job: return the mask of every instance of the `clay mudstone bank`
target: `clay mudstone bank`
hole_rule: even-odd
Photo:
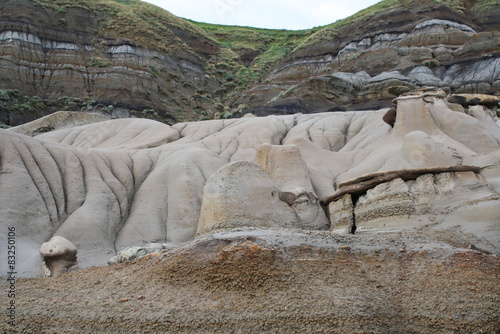
[[[475,237],[477,246],[496,255],[500,250],[500,135],[496,105],[481,102],[481,97],[447,97],[440,90],[422,90],[396,99],[393,120],[387,123],[388,110],[259,117],[167,125],[146,119],[123,119],[109,120],[90,114],[61,112],[9,130],[1,130],[0,214],[2,230],[15,225],[18,250],[18,272],[20,276],[42,276],[41,253],[47,258],[40,246],[54,236],[65,238],[77,249],[79,268],[106,264],[113,256],[130,246],[140,248],[150,243],[176,247],[217,232],[246,229],[282,229],[364,234],[403,231],[452,229]],[[448,102],[475,98],[474,106]],[[71,250],[68,262],[76,265],[76,256]],[[49,125],[52,131],[40,132]],[[8,271],[2,262],[2,274]]]

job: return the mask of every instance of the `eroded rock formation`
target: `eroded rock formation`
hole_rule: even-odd
[[[42,244],[40,248],[40,254],[43,258],[43,269],[46,271],[45,276],[56,276],[66,272],[71,268],[77,266],[77,250],[73,243],[65,238],[60,236],[54,236],[48,241]]]
[[[360,20],[355,24],[342,26],[337,30],[323,30],[312,36],[290,54],[259,82],[237,97],[237,104],[247,104],[252,112],[260,115],[302,112],[307,113],[319,110],[351,110],[390,107],[394,87],[402,87],[410,90],[427,86],[438,86],[450,93],[482,93],[499,95],[500,79],[498,52],[499,35],[497,24],[490,24],[491,17],[498,16],[499,7],[491,11],[489,15],[469,12],[465,14],[436,3],[426,3],[425,8],[414,2],[408,6],[382,12],[369,18]]]
[[[249,228],[336,229],[339,224],[355,226],[361,231],[424,228],[434,229],[451,228],[473,234],[481,238],[480,248],[499,252],[499,191],[500,133],[495,112],[482,104],[467,108],[447,102],[440,92],[426,91],[398,98],[394,128],[381,119],[388,110],[259,117],[168,125],[145,119],[122,119],[65,127],[31,137],[16,133],[17,129],[0,131],[1,174],[0,183],[2,227],[16,226],[20,252],[19,272],[25,275],[37,275],[38,247],[56,234],[71,240],[79,250],[79,266],[103,264],[117,252],[127,247],[166,242],[179,245],[194,239],[196,235],[229,228]],[[330,223],[320,204],[353,180],[363,180],[401,170],[399,178],[388,179],[354,198],[343,197],[335,210],[330,203]],[[413,181],[402,176],[416,169],[425,172]]]
[[[332,222],[331,229],[352,232],[361,229],[371,229],[396,230],[410,226],[416,228],[420,226],[437,225],[448,227],[459,226],[465,232],[483,236],[490,234],[490,241],[494,244],[500,244],[498,228],[500,213],[500,200],[499,193],[491,189],[484,177],[476,171],[458,170],[443,172],[431,171],[419,171],[421,176],[408,178],[395,177],[390,181],[381,182],[364,190],[348,192],[329,204],[329,210]]]
[[[0,67],[2,71],[0,89],[15,89],[24,94],[54,99],[62,97],[88,97],[105,106],[111,105],[110,116],[117,117],[145,116],[149,110],[160,120],[175,122],[179,115],[176,110],[181,104],[183,109],[210,108],[213,104],[194,97],[197,85],[201,90],[212,90],[215,82],[206,77],[206,57],[216,54],[220,48],[216,43],[189,23],[176,17],[165,11],[159,14],[155,6],[143,6],[132,17],[119,2],[95,5],[83,1],[74,2],[66,8],[50,2],[44,3],[26,0],[0,2]],[[0,121],[12,125],[18,125],[37,117],[29,112],[16,114],[7,110],[0,110]],[[149,16],[162,21],[162,41],[155,40],[151,27],[146,28]],[[127,32],[117,33],[120,24],[128,25]],[[140,24],[132,20],[143,20]]]

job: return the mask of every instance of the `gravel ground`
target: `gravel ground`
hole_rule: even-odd
[[[308,333],[500,333],[500,263],[497,255],[480,250],[468,249],[468,237],[447,231],[427,233],[396,233],[380,235],[337,235],[327,232],[269,231],[246,230],[217,234],[197,240],[183,247],[160,254],[153,254],[139,260],[105,267],[88,268],[50,278],[19,279],[16,283],[16,324],[13,328],[5,320],[0,325],[2,332],[11,333]],[[8,306],[6,286],[1,301],[2,311]]]

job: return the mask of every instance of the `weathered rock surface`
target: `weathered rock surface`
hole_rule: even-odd
[[[229,164],[220,169],[211,177],[207,181],[204,188],[202,204],[198,229],[198,234],[204,234],[221,229],[239,228],[248,226],[252,227],[267,228],[275,227],[284,228],[300,228],[299,223],[292,208],[286,203],[280,200],[279,189],[274,186],[271,180],[260,166],[254,163],[246,161],[237,161]]]
[[[153,5],[133,14],[121,12],[121,22],[103,13],[119,13],[121,3],[102,3],[97,11],[84,1],[74,2],[71,7],[58,10],[56,3],[42,4],[27,0],[10,0],[0,2],[0,67],[2,74],[0,89],[15,89],[27,95],[53,99],[68,96],[81,98],[89,97],[106,106],[110,105],[115,110],[118,117],[144,116],[149,111],[154,110],[156,118],[173,123],[180,117],[176,107],[191,111],[206,103],[194,97],[197,87],[202,91],[213,91],[214,81],[206,77],[206,58],[217,53],[220,47],[212,40],[187,21],[178,18],[165,11],[161,16]],[[148,16],[162,18],[162,41],[155,41],[154,36],[140,37],[151,27],[146,24]],[[29,112],[16,118],[7,111],[0,113],[0,121],[13,126],[33,119]],[[119,25],[125,22],[129,25],[127,32],[117,35],[113,24]],[[135,20],[143,20],[144,31],[138,24]],[[135,36],[133,30],[138,30]]]
[[[417,181],[395,181],[367,190],[365,197],[351,200],[355,217],[349,217],[345,210],[338,217],[345,225],[384,230],[383,219],[397,221],[398,228],[410,230],[420,225],[415,220],[436,215],[428,229],[456,228],[483,238],[481,245],[490,252],[499,252],[498,171],[500,160],[500,132],[495,113],[489,113],[487,106],[477,105],[465,110],[460,104],[450,105],[439,93],[426,92],[397,99],[396,117],[393,129],[381,119],[387,110],[260,117],[167,125],[146,119],[118,119],[56,130],[30,137],[16,133],[16,129],[0,131],[1,172],[0,176],[1,228],[16,226],[20,262],[18,270],[21,275],[38,275],[39,246],[55,235],[69,239],[78,248],[80,267],[104,264],[119,251],[128,247],[167,242],[180,245],[193,240],[198,235],[225,228],[260,227],[285,227],[297,229],[324,229],[329,227],[327,215],[319,205],[347,181],[370,173],[467,165],[476,168],[474,173],[443,173],[434,177],[424,175]],[[394,217],[387,217],[389,210],[382,209],[385,204],[398,206]],[[451,110],[448,106],[462,108],[463,112]],[[399,216],[410,215],[410,219],[395,219]],[[341,206],[350,209],[350,201]],[[420,202],[435,205],[421,207]]]
[[[498,49],[500,38],[497,25],[490,25],[492,17],[498,17],[500,9],[495,7],[489,14],[467,11],[460,12],[440,4],[431,2],[422,7],[416,1],[409,5],[382,12],[369,18],[359,20],[352,24],[343,26],[329,35],[323,31],[319,31],[290,54],[258,83],[237,96],[235,104],[246,104],[253,113],[260,115],[293,113],[298,112],[307,113],[330,110],[354,110],[390,107],[392,98],[391,87],[398,86],[413,89],[426,86],[438,86],[450,93],[480,93],[500,95],[500,79]]]
[[[77,265],[77,250],[73,243],[61,236],[54,236],[49,241],[42,244],[40,248],[40,254],[43,258],[43,267],[48,271],[45,276],[56,276],[66,272]]]
[[[425,174],[413,180],[404,181],[400,178],[380,184],[360,195],[346,195],[337,203],[330,203],[330,215],[332,215],[332,230],[342,229],[350,232],[353,228],[358,232],[363,229],[374,230],[404,230],[409,227],[414,228],[421,226],[438,225],[442,228],[458,228],[465,233],[471,233],[483,237],[489,234],[488,240],[484,246],[488,248],[488,244],[495,245],[500,243],[498,231],[500,212],[500,195],[490,187],[484,178],[473,172],[451,172],[453,173]],[[337,216],[341,218],[338,222],[334,220]],[[449,220],[450,216],[454,216],[453,220]]]

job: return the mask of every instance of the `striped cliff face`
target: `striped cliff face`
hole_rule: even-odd
[[[126,5],[119,2],[108,2],[96,8],[82,0],[62,6],[46,0],[29,1],[0,1],[0,90],[14,89],[22,94],[50,100],[66,97],[91,99],[113,117],[140,117],[156,119],[171,124],[177,121],[238,117],[249,112],[260,115],[375,109],[390,106],[394,87],[413,89],[431,85],[439,87],[449,93],[499,94],[498,21],[498,7],[480,11],[471,7],[453,8],[436,3],[400,5],[387,10],[310,31],[288,32],[271,31],[266,33],[250,28],[232,30],[228,27],[195,25],[158,8],[132,1]],[[56,106],[43,111],[22,111],[9,104],[0,106],[0,122],[10,125],[17,125],[58,110]]]
[[[148,38],[131,38],[124,34],[108,31],[112,20],[88,8],[82,3],[58,12],[46,7],[35,6],[30,1],[0,2],[0,67],[2,74],[0,81],[0,89],[17,91],[22,94],[50,100],[66,97],[94,99],[99,104],[121,109],[121,114],[114,117],[149,117],[144,111],[154,111],[156,119],[174,123],[181,115],[200,107],[197,105],[207,101],[197,100],[196,91],[210,90],[211,82],[205,74],[206,57],[218,52],[218,46],[203,35],[193,36],[179,28],[164,22],[163,37],[167,44],[172,44],[167,50],[158,43],[154,44]],[[17,125],[41,116],[38,112],[31,115],[27,112],[17,119],[6,110],[2,110],[2,122],[12,125]]]

